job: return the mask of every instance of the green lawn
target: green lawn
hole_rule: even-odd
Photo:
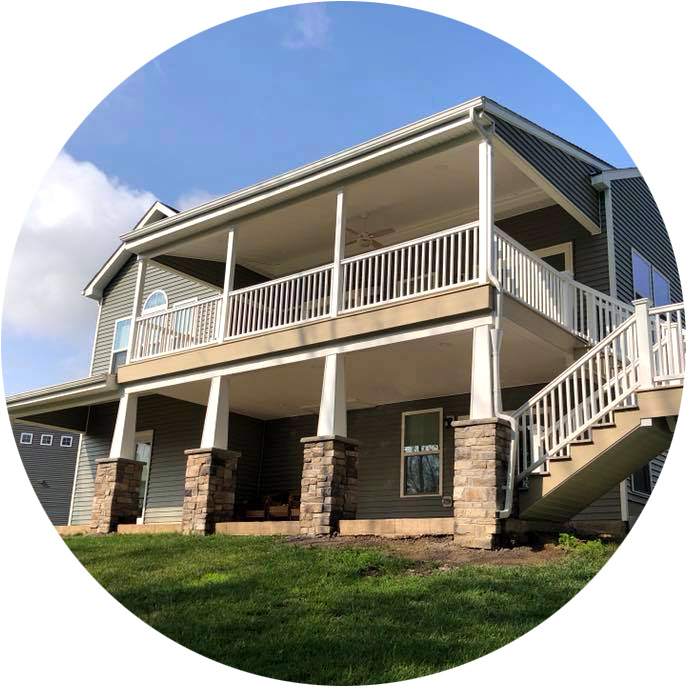
[[[192,538],[175,535],[133,535],[102,538],[72,537],[65,542],[87,569],[118,601],[161,633],[199,653],[233,667],[269,677],[298,682],[348,685],[381,683],[409,679],[455,667],[501,647],[534,627],[560,608],[595,575],[614,549],[594,542],[568,551],[562,559],[544,564],[517,566],[464,566],[449,570],[412,568],[412,563],[377,550],[348,548],[334,549],[308,548],[274,538],[235,538],[223,536]]]

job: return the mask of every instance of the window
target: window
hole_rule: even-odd
[[[111,373],[115,373],[120,366],[126,363],[131,319],[125,318],[115,322],[111,361]]]
[[[401,460],[401,497],[419,496],[436,496],[441,494],[442,480],[442,409],[435,409],[403,413],[402,419]]]
[[[168,304],[167,294],[162,290],[156,290],[149,295],[149,296],[146,300],[142,309],[142,313],[166,309]]]
[[[51,446],[53,443],[53,435],[51,434],[42,434],[40,438],[40,445],[43,446]]]
[[[632,475],[632,491],[638,493],[649,495],[652,491],[651,468],[651,464],[647,464],[641,468]]]
[[[73,445],[73,437],[72,437],[68,435],[62,435],[60,441],[60,446],[66,448],[71,448]]]
[[[658,306],[671,304],[670,285],[668,279],[655,268],[634,249],[632,253],[633,285],[634,299],[649,298],[652,302],[652,304]]]
[[[573,253],[573,242],[567,242],[535,250],[534,253],[555,269],[559,271],[565,271],[574,272]]]
[[[32,444],[33,440],[33,434],[31,433],[24,432],[20,434],[20,444],[27,445],[28,445]]]

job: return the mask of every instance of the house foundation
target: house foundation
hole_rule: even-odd
[[[187,458],[181,528],[182,533],[188,535],[205,535],[215,532],[216,523],[230,521],[234,518],[235,498],[239,452],[215,448],[185,450]]]
[[[498,514],[502,503],[510,453],[511,427],[506,421],[496,418],[478,420],[454,421],[454,470],[453,493],[454,517],[454,540],[460,546],[473,548],[492,549],[498,545],[502,528]]]
[[[105,534],[115,531],[118,525],[135,523],[139,514],[139,495],[143,463],[134,460],[122,458],[105,458],[96,461],[96,471],[91,521],[89,527],[91,532],[99,534]]]
[[[359,443],[355,440],[337,436],[319,436],[300,439],[304,446],[304,457],[301,487],[300,516],[300,534],[306,536],[328,535],[337,530],[340,519],[355,519],[357,507]]]

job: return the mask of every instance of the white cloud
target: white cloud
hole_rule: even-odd
[[[91,163],[78,161],[63,151],[56,159],[33,200],[21,230],[10,267],[4,307],[4,325],[17,334],[45,338],[47,343],[56,338],[80,346],[91,340],[95,323],[96,303],[82,296],[80,291],[120,242],[118,237],[133,226],[156,199],[151,193],[132,189],[114,178],[108,176]]]
[[[180,211],[184,211],[195,207],[217,198],[218,198],[218,195],[214,195],[204,190],[195,189],[180,196],[175,202],[174,207]]]
[[[290,49],[317,48],[322,48],[326,46],[328,41],[331,21],[324,4],[315,3],[297,6],[294,23],[289,33],[283,40],[283,46]]]

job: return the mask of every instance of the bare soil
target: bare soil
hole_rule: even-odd
[[[433,569],[445,570],[466,565],[488,565],[511,566],[552,563],[564,558],[565,551],[553,543],[537,547],[523,546],[493,550],[483,550],[463,548],[456,545],[451,537],[432,537],[390,538],[371,536],[337,536],[328,538],[293,538],[289,540],[296,545],[305,548],[337,549],[348,548],[377,549],[415,562],[414,570],[423,571]]]

